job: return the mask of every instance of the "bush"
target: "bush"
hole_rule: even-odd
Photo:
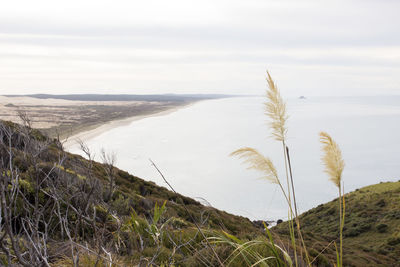
[[[337,213],[337,208],[335,207],[333,207],[331,208],[326,211],[326,215],[329,216],[331,216]]]
[[[372,227],[373,226],[369,223],[363,223],[359,225],[358,229],[359,229],[361,233],[365,232],[371,229]]]
[[[379,248],[377,251],[377,253],[383,255],[387,255],[388,253],[388,251],[387,250],[383,248]]]
[[[388,226],[389,225],[384,224],[380,224],[376,226],[376,228],[379,233],[383,233],[387,232]]]
[[[389,239],[388,237],[387,243],[388,245],[393,246],[400,244],[400,232],[398,232],[394,233]]]
[[[319,253],[317,250],[311,248],[311,249],[308,250],[309,254],[313,259],[314,257],[313,261],[316,266],[324,267],[327,266],[331,266],[330,262],[329,261],[324,255],[320,254]]]
[[[132,199],[128,198],[124,198],[124,197],[121,193],[117,192],[116,193],[117,197],[112,201],[111,205],[113,210],[117,212],[118,214],[123,215],[129,215],[131,210],[131,207],[133,207],[133,203]]]
[[[380,199],[376,204],[376,206],[381,207],[382,207],[386,206],[386,203],[384,199]]]
[[[359,235],[360,233],[360,232],[358,228],[354,228],[350,229],[351,230],[345,232],[344,235],[346,237],[354,237]]]

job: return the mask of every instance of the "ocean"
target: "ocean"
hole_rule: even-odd
[[[99,155],[102,148],[117,155],[116,166],[132,174],[162,186],[167,186],[148,159],[154,161],[176,191],[184,195],[194,198],[207,205],[252,219],[274,220],[287,218],[287,207],[278,186],[260,178],[262,174],[252,170],[247,170],[238,158],[228,156],[233,151],[242,147],[253,147],[272,159],[277,168],[282,182],[286,181],[283,162],[282,144],[273,139],[268,124],[268,119],[264,113],[264,97],[237,97],[202,101],[163,116],[154,116],[131,122],[130,124],[112,129],[85,141],[95,154]],[[337,198],[337,189],[323,171],[321,146],[319,142],[319,131],[327,131],[341,147],[346,166],[343,175],[343,180],[346,193],[367,185],[387,181],[398,181],[400,177],[400,96],[368,96],[366,97],[311,97],[306,99],[288,98],[287,103],[289,116],[288,125],[288,145],[290,149],[297,202],[300,212]],[[74,153],[82,154],[76,144],[67,149]]]

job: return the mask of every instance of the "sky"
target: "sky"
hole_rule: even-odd
[[[50,0],[22,1],[16,0],[3,2],[0,11],[0,94],[26,94],[41,93],[64,94],[81,93],[126,94],[193,93],[263,94],[266,87],[265,72],[269,70],[284,95],[291,96],[390,95],[400,93],[400,0],[318,0],[314,1],[264,0],[204,0],[200,1],[152,0],[142,1],[130,0],[60,1]]]

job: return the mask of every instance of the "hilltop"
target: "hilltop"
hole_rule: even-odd
[[[400,266],[400,181],[396,182],[389,182],[368,186],[346,194],[346,209],[344,233],[344,260],[345,266]],[[302,214],[300,217],[301,226],[309,249],[312,255],[316,256],[321,251],[325,250],[317,261],[323,266],[323,263],[331,262],[335,262],[335,250],[333,242],[338,239],[338,200],[336,199],[328,203],[320,205]],[[287,222],[275,226],[274,230],[278,235],[287,236]]]

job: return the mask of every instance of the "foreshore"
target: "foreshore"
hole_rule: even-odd
[[[186,108],[193,105],[199,101],[194,102],[189,102],[182,105],[176,106],[171,106],[164,110],[153,113],[145,114],[140,114],[121,119],[109,121],[105,123],[101,123],[81,128],[72,135],[64,138],[62,141],[64,149],[68,150],[79,142],[85,142],[110,130],[119,127],[131,124],[132,122],[151,117],[164,116],[177,111],[183,108]]]
[[[78,140],[84,142],[114,128],[130,124],[135,121],[154,116],[163,116],[194,104],[201,101],[221,98],[226,96],[176,95],[150,95],[146,96],[128,95],[122,98],[118,95],[67,95],[63,96],[51,95],[45,98],[38,98],[30,96],[0,96],[0,120],[11,121],[17,123],[22,123],[22,118],[26,118],[32,127],[40,130],[51,138],[55,138],[62,141],[67,150],[76,144]]]
[[[32,127],[40,130],[52,138],[56,138],[63,141],[66,148],[76,143],[77,140],[85,141],[113,128],[130,124],[131,122],[152,116],[162,116],[208,98],[191,98],[183,96],[148,96],[149,99],[143,100],[126,100],[119,100],[110,101],[102,95],[103,99],[89,100],[71,100],[50,98],[48,99],[42,99],[26,96],[11,97],[5,96],[0,96],[0,120],[11,121],[17,123],[22,123],[21,115],[28,119]]]

